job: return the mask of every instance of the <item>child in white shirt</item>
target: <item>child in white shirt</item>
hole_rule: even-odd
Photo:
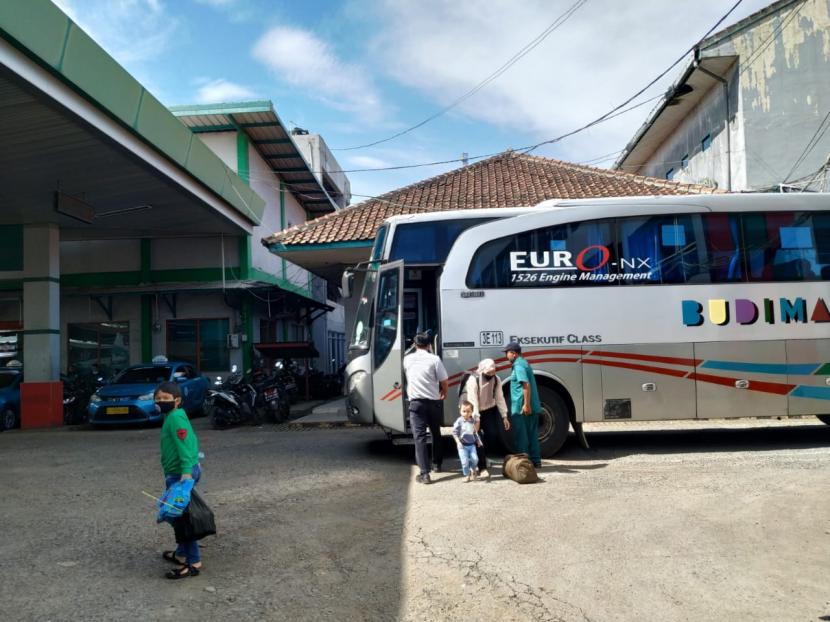
[[[454,423],[452,434],[456,441],[463,472],[467,482],[473,477],[478,480],[478,458],[476,448],[483,445],[476,429],[476,423],[473,417],[473,405],[468,401],[464,400],[459,404],[460,416]]]

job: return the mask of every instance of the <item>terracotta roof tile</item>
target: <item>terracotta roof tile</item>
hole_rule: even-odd
[[[508,151],[491,158],[421,181],[280,232],[264,240],[264,244],[300,245],[372,240],[379,225],[390,216],[415,212],[484,208],[531,206],[548,199],[570,199],[627,196],[710,194],[723,192],[702,185],[688,184],[647,177]]]

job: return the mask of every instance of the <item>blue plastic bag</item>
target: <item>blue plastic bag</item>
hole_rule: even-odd
[[[181,517],[190,502],[191,494],[195,483],[193,479],[186,479],[177,482],[168,487],[157,502],[158,511],[157,522],[172,522],[177,518]]]

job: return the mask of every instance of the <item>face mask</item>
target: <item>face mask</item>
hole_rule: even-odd
[[[156,406],[162,413],[166,414],[170,412],[175,409],[175,401],[160,401],[156,402]]]

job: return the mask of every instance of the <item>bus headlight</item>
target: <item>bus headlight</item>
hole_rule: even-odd
[[[100,402],[101,398],[97,393],[93,393],[90,397],[90,403]]]

